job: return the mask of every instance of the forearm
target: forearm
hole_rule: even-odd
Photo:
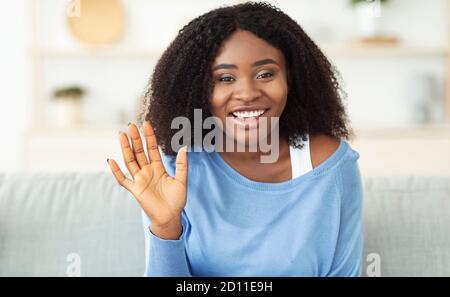
[[[150,232],[150,239],[148,271],[147,276],[191,276],[185,248],[185,244],[183,236],[183,227],[180,236],[176,239],[163,239]]]
[[[185,249],[184,232],[186,232],[182,223],[182,216],[179,221],[174,221],[172,225],[164,226],[166,227],[153,225],[148,216],[142,210],[143,223],[145,235],[146,272],[144,276],[191,276],[189,266]],[[180,230],[173,229],[175,226],[179,226]]]

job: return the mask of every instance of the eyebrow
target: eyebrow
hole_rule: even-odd
[[[252,67],[255,67],[268,64],[274,64],[278,65],[278,64],[275,60],[268,58],[269,59],[265,59],[257,61],[252,64]],[[235,65],[233,64],[218,64],[212,68],[212,72],[213,71],[220,69],[235,69],[239,68]]]

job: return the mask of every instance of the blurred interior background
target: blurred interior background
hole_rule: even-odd
[[[0,0],[0,34],[1,38],[0,73],[1,88],[0,129],[1,140],[0,171],[108,171],[107,157],[122,160],[116,131],[126,128],[128,121],[135,121],[143,93],[154,66],[162,52],[185,24],[193,18],[221,5],[237,3],[241,1],[198,0],[194,2],[178,0],[20,0],[12,1]],[[352,0],[282,0],[269,2],[279,7],[298,22],[323,50],[340,71],[347,96],[345,103],[357,138],[350,143],[361,154],[360,165],[362,174],[366,176],[395,175],[450,175],[450,51],[449,44],[450,4],[448,0],[388,0],[371,2]]]

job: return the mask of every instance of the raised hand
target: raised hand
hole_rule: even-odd
[[[142,208],[149,217],[151,221],[150,230],[156,235],[164,239],[178,239],[182,231],[181,220],[181,213],[186,203],[187,183],[188,168],[186,147],[179,150],[176,159],[176,169],[175,178],[168,175],[162,162],[154,131],[149,121],[143,122],[143,129],[149,158],[147,159],[139,131],[135,124],[129,124],[129,130],[132,146],[130,146],[128,135],[123,132],[119,132],[119,138],[124,161],[127,168],[132,177],[132,180],[126,177],[114,159],[108,159],[109,166],[118,183],[134,195]]]

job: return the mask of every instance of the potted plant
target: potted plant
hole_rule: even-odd
[[[376,38],[381,36],[381,18],[382,6],[386,4],[389,0],[349,0],[350,5],[354,8],[356,15],[356,24],[357,34],[359,38],[367,39]]]
[[[53,102],[54,110],[52,114],[54,120],[54,124],[60,127],[70,127],[79,126],[81,123],[81,102],[86,92],[82,87],[78,86],[69,86],[65,87],[58,88],[53,91]]]

